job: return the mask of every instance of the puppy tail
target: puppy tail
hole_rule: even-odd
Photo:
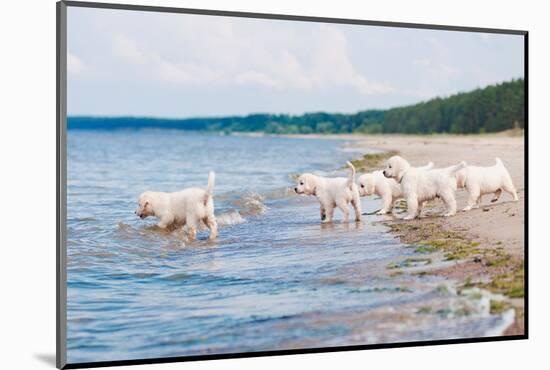
[[[430,161],[427,165],[420,167],[418,167],[419,169],[426,170],[432,169],[434,167],[434,163]]]
[[[499,157],[497,157],[495,158],[496,162],[496,166],[499,166],[504,167],[503,163]]]
[[[347,184],[351,191],[355,182],[356,169],[350,161],[347,161],[346,163],[347,165],[351,170],[350,176],[349,176]]]
[[[464,161],[463,161],[458,164],[449,168],[449,171],[450,175],[454,175],[454,174],[467,166],[466,162]]]
[[[215,172],[211,171],[210,170],[208,177],[208,181],[206,189],[206,194],[207,192],[208,196],[212,196],[213,194],[214,187],[215,181]]]

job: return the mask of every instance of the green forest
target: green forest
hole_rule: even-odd
[[[343,133],[365,133],[369,134],[386,133],[421,134],[443,133],[464,134],[497,132],[513,128],[523,128],[525,114],[524,79],[518,79],[442,98],[440,97],[413,105],[382,110],[367,110],[352,114],[345,114],[318,112],[299,115],[291,115],[253,114],[245,116],[175,119],[168,119],[137,117],[100,117],[76,116],[68,118],[68,129],[109,129],[132,128],[165,128],[197,131],[238,132],[262,132],[274,134]]]

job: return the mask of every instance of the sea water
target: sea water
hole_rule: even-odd
[[[211,135],[168,130],[136,130],[98,131],[70,130],[68,136],[67,223],[67,297],[68,363],[340,346],[500,335],[513,318],[513,312],[497,315],[489,314],[489,299],[497,299],[486,292],[475,290],[457,293],[453,282],[439,276],[414,273],[429,268],[422,263],[397,273],[390,266],[420,254],[414,248],[400,243],[381,222],[381,216],[363,216],[362,222],[342,224],[338,209],[333,224],[320,224],[319,203],[314,197],[298,196],[292,190],[296,174],[307,171],[326,176],[349,176],[344,162],[360,154],[345,150],[346,141],[337,140]],[[207,241],[208,230],[200,230],[197,241],[189,241],[185,229],[166,231],[158,229],[153,218],[141,220],[134,214],[139,194],[147,190],[172,192],[188,187],[205,187],[209,170],[216,171],[215,211],[220,227],[218,241]],[[362,198],[363,211],[370,212],[380,208],[380,200]],[[432,266],[437,263],[437,254],[423,259]]]

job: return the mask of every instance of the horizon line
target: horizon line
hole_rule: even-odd
[[[447,99],[458,95],[465,94],[490,87],[521,80],[524,80],[524,76],[513,78],[499,82],[477,87],[466,91],[461,91],[447,95],[439,95],[413,103],[409,104],[394,106],[386,108],[370,108],[359,110],[352,112],[347,112],[313,111],[308,111],[296,114],[291,113],[257,112],[251,112],[242,114],[232,114],[205,116],[198,116],[176,117],[148,115],[116,114],[112,115],[106,114],[67,114],[67,118],[88,118],[111,119],[121,118],[144,119],[177,120],[208,119],[233,118],[239,118],[257,115],[266,115],[275,116],[279,115],[294,116],[302,116],[310,114],[352,115],[369,111],[387,111],[392,109],[409,107],[429,102],[436,99]]]

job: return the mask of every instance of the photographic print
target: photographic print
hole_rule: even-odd
[[[61,289],[62,352],[67,366],[207,358],[218,356],[296,353],[418,344],[526,338],[525,296],[526,216],[526,32],[390,24],[190,11],[171,12],[137,7],[98,7],[69,2],[63,9],[62,61],[61,104],[66,104],[66,117],[61,116],[66,183],[61,185],[66,203],[61,242]]]

